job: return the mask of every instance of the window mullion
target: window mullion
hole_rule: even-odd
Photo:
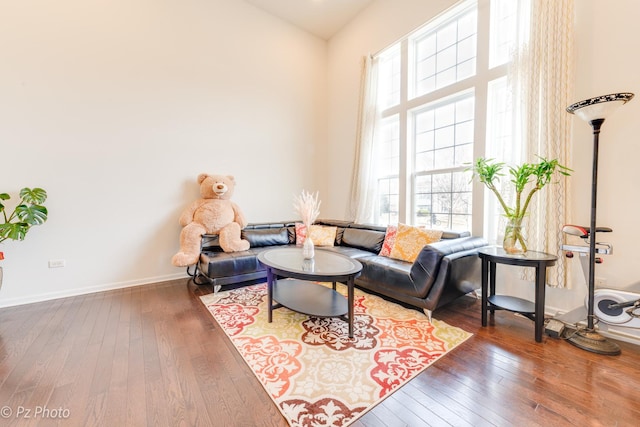
[[[474,158],[484,157],[486,152],[487,118],[489,70],[490,38],[490,1],[480,1],[478,4],[478,29],[476,67],[478,73],[477,77],[483,83],[476,85],[474,136]],[[484,235],[484,186],[476,180],[474,180],[472,194],[472,219],[471,230],[474,235]]]
[[[408,146],[408,114],[407,110],[409,86],[409,75],[408,68],[409,64],[408,51],[408,40],[403,40],[401,44],[401,67],[402,71],[401,75],[400,90],[399,121],[399,188],[399,221],[403,223],[408,223],[407,216],[410,211],[411,189],[410,176],[412,172],[410,165],[413,163],[410,161],[411,151]]]

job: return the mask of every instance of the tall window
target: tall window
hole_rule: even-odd
[[[473,211],[473,197],[482,197],[482,188],[471,183],[469,174],[465,170],[476,156],[484,156],[488,138],[506,142],[510,136],[502,122],[510,120],[508,103],[505,98],[506,63],[514,34],[513,17],[515,13],[511,0],[467,0],[457,5],[379,54],[378,102],[381,118],[378,127],[376,145],[377,200],[375,222],[382,225],[399,222],[445,229],[482,231],[483,212]]]

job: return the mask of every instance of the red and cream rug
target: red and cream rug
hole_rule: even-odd
[[[291,426],[347,426],[445,354],[469,338],[472,334],[434,319],[431,324],[423,313],[400,306],[356,289],[355,305],[354,338],[349,340],[347,322],[337,318],[315,318],[283,308],[274,310],[272,323],[267,322],[267,284],[260,284],[200,297],[203,302],[231,340]],[[346,295],[346,287],[338,283],[338,291]]]

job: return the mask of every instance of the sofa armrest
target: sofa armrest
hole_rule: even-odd
[[[451,266],[457,258],[477,257],[477,249],[488,244],[483,238],[472,236],[462,238],[442,240],[425,246],[418,255],[411,268],[410,272],[410,276],[416,288],[420,290],[425,296],[430,293],[431,289],[437,280],[441,281],[440,286],[444,286],[447,279],[450,273]]]
[[[433,279],[432,287],[425,300],[425,304],[428,309],[434,310],[456,297],[473,291],[481,287],[480,260],[477,254],[478,249],[489,244],[481,237],[470,236],[465,238],[457,239],[447,242],[437,242],[430,245],[432,250],[436,250],[443,254],[437,275]]]

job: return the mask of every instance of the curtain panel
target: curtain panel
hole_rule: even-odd
[[[572,103],[574,72],[574,0],[519,0],[518,11],[518,27],[521,31],[508,76],[514,98],[516,127],[521,134],[523,161],[538,162],[540,157],[558,160],[560,164],[571,167],[571,117],[564,109]],[[547,277],[549,285],[557,287],[570,287],[567,263],[561,249],[563,240],[562,225],[572,222],[569,201],[571,177],[560,176],[556,182],[551,183],[536,195],[535,204],[531,205],[527,231],[528,247],[559,256],[557,265],[549,269]],[[533,280],[529,272],[523,272],[526,280]]]
[[[361,82],[357,128],[356,133],[356,145],[350,199],[347,214],[348,219],[358,223],[373,223],[374,219],[376,184],[374,172],[375,164],[375,148],[376,128],[379,118],[379,110],[377,106],[378,70],[377,64],[378,60],[367,54],[362,60]]]

